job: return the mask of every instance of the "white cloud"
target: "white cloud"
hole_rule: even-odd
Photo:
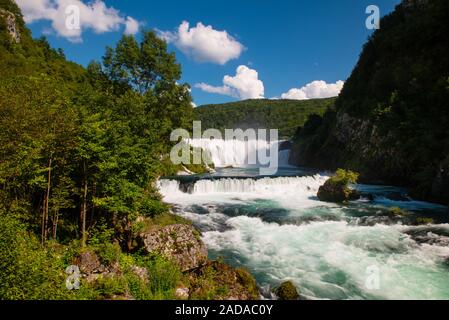
[[[138,21],[133,18],[129,16],[128,15],[125,25],[125,29],[124,33],[128,35],[133,35],[137,33],[138,33],[140,25]]]
[[[211,26],[205,26],[200,22],[194,27],[190,28],[189,22],[183,21],[176,32],[167,32],[159,31],[160,37],[170,43],[172,43],[185,54],[199,62],[209,62],[223,65],[233,59],[239,58],[245,47],[225,31],[217,31]]]
[[[324,81],[314,81],[301,88],[292,88],[287,92],[281,95],[281,99],[304,100],[322,98],[326,98],[338,96],[342,89],[344,85],[344,81],[338,81],[335,83],[331,83],[329,84]]]
[[[111,7],[107,7],[103,1],[97,0],[86,4],[80,0],[16,0],[23,13],[26,22],[31,23],[40,20],[46,20],[51,21],[51,25],[54,32],[59,36],[64,37],[73,42],[78,42],[82,41],[82,32],[88,29],[90,29],[99,34],[119,30],[121,26],[125,26],[127,35],[138,32],[138,21],[130,17],[124,18],[119,11]],[[74,11],[65,12],[70,6],[75,6],[79,11],[79,28],[68,27],[66,21],[73,22]]]
[[[207,92],[220,94],[238,98],[242,100],[247,99],[259,99],[264,98],[264,84],[258,77],[258,73],[256,70],[248,68],[247,66],[242,65],[237,68],[235,76],[226,75],[223,80],[223,86],[214,86],[204,83],[195,84],[195,87]]]

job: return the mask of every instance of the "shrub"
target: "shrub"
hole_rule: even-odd
[[[338,185],[342,185],[346,186],[350,184],[354,184],[358,182],[359,174],[349,170],[339,169],[338,169],[335,174],[330,180],[332,184]]]

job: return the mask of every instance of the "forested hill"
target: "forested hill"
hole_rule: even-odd
[[[314,117],[297,136],[292,161],[297,164],[331,169],[339,167],[346,167],[360,172],[366,180],[405,185],[411,187],[415,196],[436,201],[449,203],[449,8],[449,0],[404,0],[393,12],[381,21],[381,28],[372,35],[364,47],[360,59],[337,100],[335,109],[329,110],[322,119]]]
[[[279,129],[279,135],[283,138],[291,138],[299,126],[302,126],[310,114],[322,115],[328,107],[334,103],[335,98],[327,99],[305,100],[302,101],[294,100],[269,100],[265,99],[259,100],[249,100],[224,104],[210,105],[205,105],[194,109],[194,116],[196,120],[201,120],[203,130],[211,128],[222,130],[239,128],[244,129],[252,128],[275,129]]]
[[[25,25],[21,12],[13,0],[0,0],[0,299],[112,299],[116,297],[139,299],[174,299],[175,288],[183,278],[182,267],[174,264],[166,256],[144,255],[135,237],[143,232],[175,223],[189,224],[171,215],[168,206],[163,203],[154,182],[160,175],[177,173],[167,159],[171,147],[169,137],[172,129],[192,126],[192,107],[188,84],[180,84],[181,67],[173,53],[168,52],[166,43],[150,31],[144,32],[138,40],[132,36],[123,36],[115,47],[105,48],[104,60],[91,63],[86,69],[65,59],[63,50],[52,49],[45,38],[34,40]],[[72,264],[78,265],[84,274],[95,274],[92,283],[82,278],[80,290],[68,290],[65,286],[65,268]],[[152,279],[138,277],[131,271],[138,266]],[[183,253],[179,249],[166,251]]]

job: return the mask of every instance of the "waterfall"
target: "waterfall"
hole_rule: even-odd
[[[181,194],[187,192],[191,194],[231,193],[257,193],[259,194],[277,192],[289,192],[293,190],[298,194],[309,195],[315,196],[320,186],[325,182],[328,176],[316,175],[315,176],[293,177],[284,177],[272,178],[254,179],[250,178],[244,179],[226,178],[214,180],[200,180],[194,183],[190,188],[186,188],[180,181],[172,180],[159,180],[159,189],[164,196],[170,195]]]
[[[273,144],[277,145],[279,151],[279,145],[285,141],[277,141],[270,144],[269,142],[262,140],[250,140],[244,141],[236,139],[231,140],[215,139],[192,139],[187,141],[191,146],[202,149],[209,153],[211,159],[216,167],[259,167],[260,165],[258,155],[259,151],[268,156],[269,154],[270,148]],[[288,163],[290,152],[290,150],[282,150],[278,152],[279,162],[279,166],[289,166]]]
[[[291,150],[282,150],[280,151],[279,152],[279,167],[290,167],[289,160],[290,158]]]

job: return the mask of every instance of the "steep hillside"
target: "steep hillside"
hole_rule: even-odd
[[[347,82],[334,108],[329,109],[323,117],[313,117],[296,136],[291,162],[297,164],[330,169],[345,167],[361,172],[363,179],[373,182],[393,183],[411,187],[415,196],[441,202],[449,203],[449,18],[449,2],[445,0],[404,0],[394,12],[381,21],[381,29],[375,32],[364,47],[359,61]]]
[[[249,100],[231,103],[214,105],[207,105],[199,107],[194,110],[195,119],[201,120],[203,129],[213,128],[221,130],[239,128],[243,129],[254,128],[279,129],[279,135],[283,138],[291,138],[295,132],[298,126],[302,126],[309,115],[314,114],[322,115],[328,107],[334,103],[335,99],[322,99],[301,101],[293,100]]]

